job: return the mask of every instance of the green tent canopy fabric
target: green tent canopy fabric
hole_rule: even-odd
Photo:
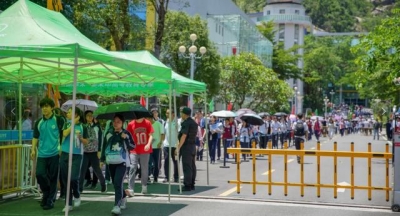
[[[111,96],[137,95],[148,96],[154,96],[169,93],[169,85],[163,81],[156,81],[142,84],[134,83],[115,83],[93,84],[77,83],[77,92],[82,94],[91,95],[98,94],[106,97]],[[206,84],[187,78],[176,73],[172,72],[173,88],[177,94],[202,93],[206,91]],[[161,67],[167,67],[148,51],[137,51],[135,52],[114,52],[118,55],[130,59],[135,59],[139,61],[145,62],[148,64]],[[60,91],[67,94],[72,94],[72,85],[64,85],[59,87]]]
[[[126,55],[108,51],[93,42],[82,34],[60,13],[48,10],[27,0],[20,0],[0,14],[0,78],[2,82],[48,83],[56,85],[68,84],[73,82],[73,73],[76,58],[78,69],[78,82],[88,84],[114,82],[143,83],[163,80],[167,83],[172,77],[172,70],[164,65],[148,64],[137,59],[128,58]]]

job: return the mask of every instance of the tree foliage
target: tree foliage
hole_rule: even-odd
[[[284,110],[288,110],[288,100],[293,93],[289,86],[284,81],[280,80],[274,72],[270,69],[265,67],[259,59],[254,54],[248,53],[241,53],[240,55],[227,57],[222,60],[222,67],[220,85],[220,91],[218,97],[218,99],[226,104],[231,102],[235,105],[234,109],[237,109],[245,107],[259,111],[269,111],[271,112]]]
[[[124,50],[136,50],[144,48],[144,41],[146,37],[146,23],[133,13],[131,12],[140,7],[144,7],[142,0],[120,0],[116,1],[112,0],[88,0],[84,2],[77,0],[63,0],[64,10],[62,11],[81,32],[98,44],[108,49],[111,49],[119,51]]]
[[[291,78],[296,79],[302,78],[301,71],[297,64],[301,55],[293,54],[301,47],[297,46],[293,46],[292,48],[285,50],[283,44],[275,41],[275,37],[274,24],[272,20],[268,22],[263,22],[259,25],[257,27],[261,34],[269,40],[274,43],[272,61],[272,67],[273,71],[277,74],[279,79],[283,80],[287,80]]]
[[[169,11],[166,17],[165,24],[165,29],[162,44],[163,44],[160,58],[162,62],[171,67],[176,72],[184,76],[189,77],[190,73],[190,59],[185,58],[178,52],[179,46],[183,45],[187,47],[192,44],[189,38],[190,34],[196,34],[198,39],[194,43],[198,48],[202,46],[207,48],[206,54],[200,59],[195,59],[195,68],[194,79],[200,81],[205,82],[207,86],[209,97],[216,95],[218,93],[218,89],[220,72],[220,57],[213,43],[209,39],[207,24],[207,22],[201,19],[201,17],[197,15],[192,17],[183,12],[179,12]]]
[[[304,75],[304,80],[306,84],[304,89],[305,93],[304,102],[305,106],[320,109],[322,110],[323,106],[323,97],[328,95],[329,90],[328,85],[335,89],[341,85],[349,85],[354,86],[355,84],[352,78],[356,70],[357,70],[354,61],[358,55],[350,52],[352,37],[332,37],[316,38],[308,35],[305,42],[304,67],[303,71]]]
[[[266,0],[232,0],[238,7],[246,13],[255,12],[257,12],[262,11],[262,10],[266,3]]]
[[[398,87],[393,84],[393,80],[399,77],[400,65],[399,61],[400,57],[400,42],[399,38],[400,32],[400,10],[393,10],[394,16],[384,19],[381,24],[374,29],[371,33],[362,38],[361,43],[353,49],[353,53],[361,53],[362,55],[358,57],[356,62],[359,68],[354,77],[357,89],[366,97],[377,97],[384,100],[389,99],[393,101],[399,102]]]

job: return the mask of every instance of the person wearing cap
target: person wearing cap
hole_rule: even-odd
[[[196,167],[195,163],[196,147],[195,143],[196,137],[198,130],[198,126],[196,122],[191,118],[191,109],[187,107],[182,108],[181,116],[182,120],[181,127],[178,137],[179,141],[178,148],[178,155],[182,158],[182,162],[184,175],[184,186],[181,191],[190,191],[195,189]]]

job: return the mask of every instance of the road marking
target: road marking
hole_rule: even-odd
[[[233,187],[235,188],[230,189],[219,195],[220,196],[227,196],[237,191],[237,187]],[[241,186],[240,188],[242,188]]]
[[[296,159],[290,159],[286,162],[289,163],[290,163],[294,161]]]
[[[266,172],[261,175],[265,176],[269,174],[269,171]],[[275,171],[275,169],[273,169],[272,168],[271,173]]]
[[[314,150],[317,148],[313,147],[310,149]]]
[[[339,183],[338,184],[338,185],[347,186],[352,186],[348,183],[346,182],[341,182]],[[338,187],[337,189],[337,193],[338,192],[342,193],[345,192],[345,188],[342,188]]]

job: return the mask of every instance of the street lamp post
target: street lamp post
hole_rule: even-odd
[[[333,96],[335,93],[333,90],[333,88],[330,92],[332,105],[334,101],[333,100]]]
[[[184,46],[183,45],[179,47],[179,51],[183,57],[191,60],[190,73],[190,79],[194,80],[194,63],[195,59],[201,59],[203,56],[207,51],[207,50],[204,46],[200,47],[200,51],[199,49],[200,54],[201,55],[197,54],[198,49],[197,48],[194,44],[197,39],[197,35],[195,34],[191,34],[190,37],[190,39],[192,42],[191,46],[188,49],[189,53],[187,55],[186,52],[187,48]],[[193,94],[190,94],[189,99],[190,102],[189,106],[192,111],[193,109]]]
[[[302,111],[300,106],[299,105],[304,96],[302,95],[300,95],[300,91],[297,92],[297,97],[296,106],[297,112],[301,113],[300,112]]]
[[[325,107],[325,116],[324,116],[326,119],[327,115],[327,105],[329,101],[329,100],[326,95],[324,99],[323,99]]]

